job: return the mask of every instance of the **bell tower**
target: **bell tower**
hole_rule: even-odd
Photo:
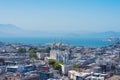
[[[54,39],[52,46],[51,50],[52,48],[54,50],[56,47],[56,40]]]
[[[59,45],[58,46],[60,51],[62,48],[62,40],[61,38]]]

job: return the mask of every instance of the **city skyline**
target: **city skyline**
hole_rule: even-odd
[[[0,80],[120,80],[120,22],[120,0],[0,0]]]

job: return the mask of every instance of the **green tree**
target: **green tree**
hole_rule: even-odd
[[[73,65],[75,68],[79,67],[79,64],[75,64]]]
[[[51,48],[49,47],[46,48],[46,53],[50,53]]]
[[[18,51],[18,53],[26,53],[26,49],[24,48],[19,48]]]
[[[59,70],[61,69],[61,66],[59,62],[55,62],[54,66],[53,64],[54,68],[54,69]]]
[[[51,65],[53,65],[57,62],[55,60],[51,59],[50,58],[48,62],[50,66]]]
[[[36,52],[34,49],[30,49],[32,50],[29,50],[29,56],[32,57],[36,58],[37,57]]]
[[[61,70],[61,65],[60,64],[62,63],[55,61],[57,60],[51,59],[48,61],[49,65],[52,65],[54,69],[59,70]]]
[[[37,52],[44,52],[45,54],[45,49],[38,49]]]
[[[50,53],[51,48],[49,47],[48,47],[44,49],[38,49],[37,52],[39,52]]]

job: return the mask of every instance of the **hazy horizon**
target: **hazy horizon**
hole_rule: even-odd
[[[116,0],[74,0],[75,1],[71,0],[18,0],[20,1],[12,0],[2,0],[4,1],[0,1],[0,24],[11,24],[18,25],[16,26],[25,30],[32,31],[36,31],[47,32],[52,33],[50,32],[57,33],[55,32],[62,33],[75,33],[79,32],[83,33],[90,32],[100,32],[111,31],[115,31],[119,32],[120,28],[120,9],[119,11],[120,5],[120,1]]]

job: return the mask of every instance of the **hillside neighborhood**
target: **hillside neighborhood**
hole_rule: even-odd
[[[120,78],[120,43],[118,43],[111,45],[103,47],[90,47],[78,46],[74,46],[66,44],[63,44],[61,40],[60,43],[56,43],[55,40],[54,41],[52,44],[44,45],[35,45],[16,43],[8,43],[0,42],[0,80],[119,80]]]

